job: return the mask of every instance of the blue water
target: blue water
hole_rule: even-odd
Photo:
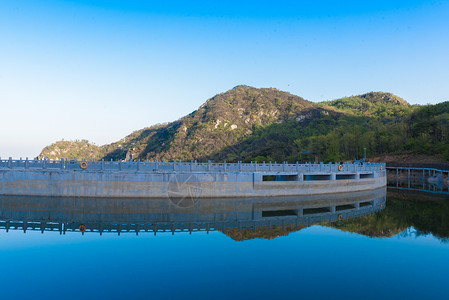
[[[131,233],[119,235],[111,233],[102,234],[73,232],[62,235],[57,232],[46,232],[0,231],[0,299],[217,299],[320,299],[449,299],[449,244],[431,235],[416,235],[413,226],[405,232],[388,238],[370,238],[359,234],[344,232],[337,229],[315,225],[271,240],[254,239],[241,242],[235,241],[221,232],[172,233],[141,233],[137,236]]]

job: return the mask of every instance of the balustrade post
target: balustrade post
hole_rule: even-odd
[[[408,188],[410,188],[410,168],[408,168]]]

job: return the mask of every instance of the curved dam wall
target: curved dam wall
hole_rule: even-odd
[[[281,196],[305,195],[339,193],[371,190],[386,186],[385,164],[285,164],[247,164],[177,163],[142,162],[68,161],[39,161],[15,160],[0,160],[0,194],[7,195],[57,196],[80,197],[166,197],[175,198]]]

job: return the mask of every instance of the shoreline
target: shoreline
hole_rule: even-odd
[[[377,163],[380,162],[386,163],[386,167],[399,167],[422,168],[432,168],[442,170],[449,170],[449,161],[448,161],[441,157],[436,155],[417,154],[407,153],[401,154],[389,154],[367,158],[366,162],[373,162]]]

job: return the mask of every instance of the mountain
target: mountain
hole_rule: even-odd
[[[180,159],[186,161],[216,154],[223,148],[233,146],[252,134],[257,128],[262,127],[275,123],[282,123],[288,120],[301,118],[301,112],[311,108],[316,108],[318,105],[291,94],[271,88],[259,89],[246,86],[237,86],[231,90],[215,96],[204,103],[199,109],[180,119],[168,124],[155,126],[136,131],[123,139],[117,142],[97,148],[91,145],[89,149],[96,150],[89,154],[75,148],[86,147],[85,143],[75,142],[71,147],[72,151],[65,151],[68,147],[68,142],[57,142],[45,148],[38,157],[46,156],[52,159],[58,159],[62,157],[74,158],[82,154],[89,158],[100,159],[124,159],[131,156],[135,159],[167,160]]]
[[[224,93],[219,94],[206,101],[199,109],[176,121],[139,130],[116,142],[101,146],[96,146],[84,141],[69,142],[59,141],[43,149],[39,157],[47,157],[51,159],[70,158],[107,159],[173,160],[254,161],[337,161],[361,158],[365,147],[369,156],[404,153],[421,153],[434,156],[442,160],[449,160],[449,102],[422,106],[408,104],[405,100],[390,93],[374,92],[318,103],[313,103],[295,95],[272,88],[256,88],[240,85]]]

